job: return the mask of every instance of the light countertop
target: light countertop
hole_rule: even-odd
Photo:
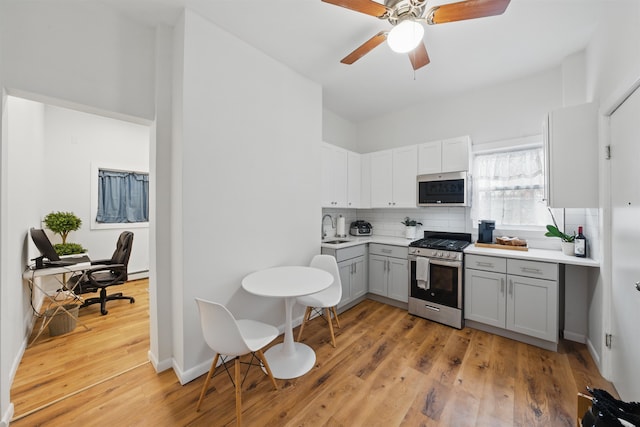
[[[471,243],[464,251],[465,254],[470,254],[529,260],[581,266],[596,267],[600,266],[599,261],[589,258],[582,258],[566,255],[560,250],[539,249],[531,248],[527,251],[478,247]],[[364,244],[375,243],[406,247],[415,239],[409,239],[398,237],[371,235],[373,236],[348,236],[344,238],[331,237],[323,240],[320,247],[332,249],[341,249]],[[347,242],[336,244],[324,243],[335,239],[347,240]]]
[[[371,235],[373,236],[350,236],[350,235],[344,238],[339,238],[335,237],[325,238],[321,244],[321,248],[340,249],[364,244],[375,243],[383,244],[406,247],[413,241],[417,239],[409,239],[397,237]],[[348,240],[348,242],[336,244],[325,243],[326,241],[337,240],[335,239]]]
[[[595,267],[600,267],[599,261],[589,258],[582,258],[566,255],[560,250],[537,249],[531,248],[527,251],[523,251],[504,249],[487,248],[483,247],[476,247],[473,243],[463,250],[465,254],[470,254],[490,256],[497,256],[505,258],[512,258],[536,261],[540,261],[582,266]]]

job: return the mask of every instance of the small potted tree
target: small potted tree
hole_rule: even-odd
[[[407,239],[411,239],[415,238],[417,225],[422,225],[422,223],[408,217],[405,217],[405,221],[400,222],[405,225],[405,236]]]
[[[67,255],[83,253],[87,251],[79,243],[67,243],[67,238],[70,232],[78,230],[82,224],[82,220],[71,212],[52,212],[45,216],[44,221],[45,226],[53,232],[61,236],[62,240],[62,244],[54,244],[54,248],[58,255]]]

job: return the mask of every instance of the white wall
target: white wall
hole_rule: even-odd
[[[201,297],[225,303],[237,317],[249,316],[277,325],[284,324],[284,305],[282,300],[273,300],[249,295],[240,288],[243,276],[262,268],[289,264],[306,265],[321,248],[318,228],[309,226],[309,220],[320,214],[320,145],[322,137],[322,100],[320,87],[188,10],[185,14],[183,72],[181,100],[182,106],[182,173],[174,182],[180,182],[181,198],[182,255],[173,261],[182,264],[182,274],[173,290],[181,290],[181,295],[174,295],[175,306],[174,318],[182,318],[183,324],[176,324],[174,356],[180,381],[187,381],[207,371],[212,355],[203,340],[194,298]]]
[[[470,135],[474,144],[537,135],[541,133],[543,118],[550,110],[562,106],[562,77],[560,67],[521,79],[445,98],[431,99],[423,104],[401,111],[375,118],[358,124],[358,152],[363,153],[465,135]]]
[[[41,185],[45,178],[44,167],[44,109],[41,104],[9,97],[6,104],[7,118],[7,139],[15,142],[11,144],[3,144],[3,158],[2,179],[8,183],[2,204],[8,208],[2,212],[10,226],[3,230],[3,244],[6,248],[2,258],[4,262],[2,270],[3,289],[2,298],[8,304],[2,306],[2,315],[8,322],[2,332],[2,349],[3,357],[7,357],[5,369],[10,369],[2,372],[3,384],[10,386],[17,370],[24,349],[31,319],[30,294],[27,286],[23,286],[22,274],[28,255],[28,228],[38,221],[38,206],[43,193]]]
[[[3,44],[2,61],[5,65],[4,79],[6,87],[13,91],[19,90],[77,103],[106,111],[117,112],[150,120],[154,118],[154,31],[122,17],[109,8],[96,2],[54,2],[46,0],[4,1],[1,25],[3,37],[14,42]]]
[[[322,135],[323,141],[339,146],[348,150],[355,151],[357,152],[357,126],[353,123],[341,117],[329,110],[323,108],[322,127]]]
[[[91,202],[97,200],[96,166],[121,170],[149,171],[149,151],[150,129],[146,126],[53,106],[45,106],[44,130],[45,179],[41,184],[43,193],[38,205],[38,211],[42,218],[51,211],[72,211],[83,221],[80,230],[70,233],[68,241],[82,244],[88,251],[91,258],[96,259],[110,258],[114,250],[119,234],[126,229],[134,233],[133,249],[129,263],[129,272],[148,271],[149,265],[149,227],[132,227],[122,224],[116,228],[92,229],[91,224],[96,214],[96,202],[93,207]],[[52,243],[61,243],[60,236],[49,233]],[[38,222],[31,226],[46,228]]]

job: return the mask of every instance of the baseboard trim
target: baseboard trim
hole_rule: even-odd
[[[596,365],[597,366],[600,373],[603,377],[607,378],[608,377],[603,374],[603,369],[602,369],[600,356],[596,351],[594,346],[591,340],[587,338],[586,343],[586,345],[588,350]]]
[[[480,330],[507,338],[522,342],[548,350],[556,352],[558,344],[555,342],[543,340],[538,338],[529,336],[519,333],[485,324],[471,320],[465,319],[465,327],[469,327]]]
[[[563,333],[563,337],[564,339],[576,342],[583,344],[586,344],[587,340],[587,338],[585,335],[576,333],[570,331],[564,330]]]
[[[145,270],[141,271],[133,272],[128,272],[128,280],[133,280],[148,279],[149,277],[149,270]]]
[[[14,413],[14,407],[13,403],[10,403],[9,406],[3,415],[1,420],[0,421],[0,427],[8,427],[13,417]]]
[[[153,367],[157,374],[158,373],[159,373],[172,368],[172,359],[166,359],[162,361],[159,361],[151,351],[148,351],[148,358]]]

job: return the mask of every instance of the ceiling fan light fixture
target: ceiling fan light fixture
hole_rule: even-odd
[[[423,39],[424,29],[420,23],[410,19],[406,19],[401,22],[392,28],[387,37],[387,42],[389,46],[394,52],[401,53],[406,53],[411,51],[416,48]]]

